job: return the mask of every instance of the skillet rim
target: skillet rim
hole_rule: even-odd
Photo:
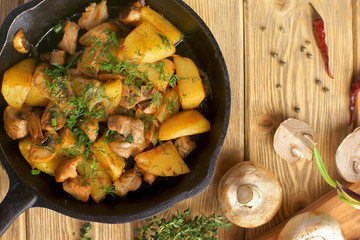
[[[210,184],[215,173],[216,163],[218,157],[225,140],[226,135],[230,119],[231,93],[229,76],[224,58],[217,42],[215,38],[205,23],[194,10],[181,0],[172,0],[193,17],[195,22],[199,26],[210,42],[212,46],[220,65],[224,80],[225,88],[225,110],[222,129],[215,148],[209,162],[208,170],[206,176],[192,188],[168,199],[163,202],[143,211],[132,214],[115,215],[111,216],[89,215],[67,209],[65,206],[53,203],[42,196],[43,194],[32,188],[30,184],[22,180],[18,173],[15,172],[8,162],[4,149],[0,146],[1,149],[0,160],[7,172],[10,182],[9,193],[12,186],[19,182],[34,194],[38,198],[31,207],[42,207],[50,209],[71,217],[83,220],[107,223],[124,223],[139,220],[156,215],[168,209],[178,203],[186,199],[196,196],[206,189]],[[29,10],[37,7],[43,3],[51,0],[34,0],[17,7],[8,14],[1,26],[0,31],[0,58],[8,40],[8,32],[12,24],[16,21],[17,17]]]

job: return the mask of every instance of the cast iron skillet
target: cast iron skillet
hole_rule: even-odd
[[[55,183],[53,177],[45,174],[34,176],[30,174],[30,167],[20,154],[17,142],[11,140],[6,134],[3,128],[3,120],[0,116],[0,159],[9,177],[10,183],[9,191],[0,206],[0,236],[23,211],[32,207],[42,207],[51,209],[71,217],[89,221],[108,223],[122,223],[134,221],[155,215],[188,198],[193,197],[203,191],[210,183],[213,177],[217,159],[225,137],[228,125],[230,113],[230,85],[226,65],[218,45],[206,25],[192,9],[180,0],[147,0],[147,4],[161,13],[174,24],[187,36],[186,41],[192,48],[196,64],[208,74],[212,92],[212,97],[208,102],[210,110],[206,116],[211,122],[212,130],[208,133],[200,135],[197,150],[192,153],[186,161],[191,170],[189,174],[160,181],[150,187],[146,187],[131,193],[125,198],[114,198],[108,197],[98,204],[91,201],[83,203],[72,198],[62,189],[61,184]],[[89,1],[71,0],[34,0],[15,9],[7,17],[0,28],[0,76],[2,81],[3,72],[26,56],[16,52],[12,46],[12,38],[18,29],[23,28],[26,35],[30,42],[35,43],[39,41],[53,25],[60,20],[70,16],[77,12],[82,12]],[[129,1],[121,0],[108,0],[108,6],[122,6]],[[1,116],[7,104],[1,94],[0,100]]]

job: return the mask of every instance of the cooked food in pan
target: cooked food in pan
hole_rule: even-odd
[[[183,160],[197,147],[191,136],[209,131],[211,127],[209,121],[200,113],[199,108],[208,93],[198,68],[191,59],[175,54],[177,44],[182,41],[182,33],[161,15],[139,0],[125,9],[121,10],[117,19],[109,19],[107,2],[104,0],[99,3],[91,3],[85,10],[77,21],[67,20],[56,25],[52,31],[63,36],[53,51],[43,53],[37,58],[33,55],[23,60],[6,71],[3,77],[2,94],[8,104],[4,112],[4,127],[9,137],[19,141],[19,148],[26,161],[31,165],[33,174],[43,172],[54,176],[56,182],[62,182],[63,189],[77,199],[84,202],[88,201],[90,195],[95,202],[99,202],[105,198],[107,194],[115,194],[123,198],[131,191],[135,191],[143,184],[151,185],[158,177],[172,177],[187,173],[191,170]],[[14,46],[19,52],[28,53],[33,47],[26,39],[26,35],[21,28],[14,38]]]

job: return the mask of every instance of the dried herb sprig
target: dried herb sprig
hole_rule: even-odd
[[[93,238],[88,237],[88,235],[91,229],[91,224],[89,223],[85,223],[83,227],[80,230],[80,240],[90,240]]]
[[[224,216],[219,216],[215,213],[208,217],[201,213],[201,216],[197,216],[193,219],[189,218],[190,214],[189,209],[182,212],[177,211],[177,213],[169,220],[163,218],[161,219],[157,218],[156,216],[145,220],[145,224],[141,228],[137,228],[136,231],[139,237],[134,238],[137,240],[148,240],[146,239],[162,240],[173,239],[171,240],[189,239],[208,240],[212,239],[216,239],[218,228],[228,229],[232,224],[226,220]]]
[[[345,203],[355,208],[360,210],[360,194],[356,193],[344,186],[338,182],[333,180],[329,175],[325,167],[321,157],[320,154],[315,146],[313,148],[314,158],[318,168],[322,176],[327,183],[334,188],[336,188],[338,194],[341,200]]]

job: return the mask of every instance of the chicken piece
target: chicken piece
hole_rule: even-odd
[[[55,65],[63,65],[65,64],[66,56],[66,52],[65,50],[61,50],[55,49],[51,52],[47,52],[40,55],[40,59],[41,61],[49,63]]]
[[[146,101],[152,98],[156,92],[157,91],[155,87],[149,88],[145,86],[141,86],[140,90],[135,86],[123,84],[120,105],[121,106],[127,109],[131,109],[137,104],[141,102]]]
[[[128,116],[117,115],[113,115],[108,118],[108,128],[111,130],[116,131],[126,137],[126,141],[129,143],[141,144],[145,141],[144,134],[144,125],[142,121]]]
[[[44,137],[42,132],[40,120],[40,116],[39,112],[26,112],[25,115],[25,117],[28,123],[28,128],[31,135],[32,142],[35,144],[40,145],[41,145],[44,140]]]
[[[149,145],[149,141],[145,141],[139,144],[127,142],[125,137],[121,136],[117,136],[119,137],[115,137],[114,141],[110,142],[109,145],[112,151],[119,156],[125,158],[127,158],[131,156],[134,156],[144,151]]]
[[[143,176],[144,181],[150,184],[151,186],[152,184],[155,180],[156,180],[157,176],[153,174],[147,172],[140,168],[135,164],[135,165],[134,169],[142,174]]]
[[[88,137],[90,141],[91,142],[95,142],[96,139],[98,134],[99,127],[98,122],[96,119],[92,119],[88,117],[84,120],[79,122],[79,125],[80,127]]]
[[[145,7],[145,0],[139,0],[134,3],[131,2],[131,3],[122,10],[119,13],[119,21],[126,25],[134,26],[139,24],[141,19],[140,20],[141,9],[144,5]]]
[[[95,2],[89,4],[89,6],[85,8],[85,12],[82,13],[82,15],[78,21],[79,26],[84,29],[88,30],[88,31],[102,23],[106,20],[108,19],[107,2],[106,0],[102,0],[99,4],[93,3]]]
[[[114,32],[117,36],[119,32],[119,30],[116,24],[112,22],[105,22],[94,28],[89,31],[82,36],[80,37],[79,42],[84,46],[91,46],[95,41],[96,40],[100,40],[101,42],[105,42],[109,37],[109,33]]]
[[[81,161],[82,157],[82,155],[80,155],[75,158],[71,159],[65,159],[59,164],[55,170],[55,178],[56,182],[63,182],[70,178],[74,178],[78,175],[76,169],[77,164]]]
[[[91,184],[89,180],[85,179],[78,175],[77,177],[68,179],[62,183],[63,187],[63,188],[66,192],[70,194],[76,199],[83,202],[87,202],[91,193]]]
[[[49,131],[54,132],[52,131],[57,131],[62,128],[65,124],[66,120],[65,116],[56,105],[51,102],[50,102],[46,108],[41,118],[41,126],[42,130]]]
[[[63,65],[65,64],[66,56],[66,51],[64,50],[58,50],[56,49],[52,51],[50,60],[50,64],[53,65]]]
[[[28,132],[28,123],[26,119],[25,120],[25,115],[23,111],[20,111],[10,106],[7,106],[4,111],[3,119],[4,121],[4,127],[6,132],[9,137],[13,139],[13,140],[22,138],[26,136]]]
[[[185,136],[183,137],[179,137],[175,142],[175,146],[177,149],[182,159],[185,159],[196,147],[196,143],[191,140],[189,136]]]
[[[76,23],[69,20],[67,20],[65,24],[64,31],[63,39],[61,41],[58,45],[58,47],[66,51],[67,52],[71,55],[75,55],[77,46],[78,30],[79,32],[80,28]]]
[[[134,169],[132,169],[127,171],[123,174],[120,177],[115,183],[114,181],[114,185],[116,192],[116,194],[121,197],[125,197],[129,191],[135,191],[141,186],[142,182],[141,178],[138,174]]]

